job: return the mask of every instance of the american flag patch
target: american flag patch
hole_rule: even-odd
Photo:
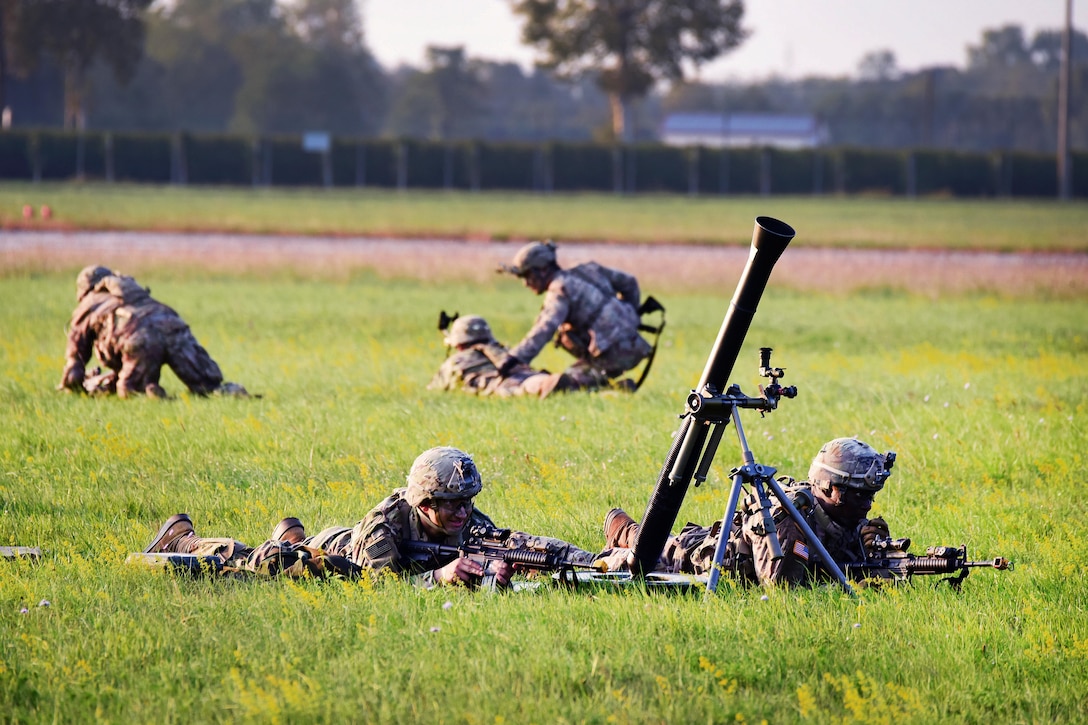
[[[393,543],[389,537],[381,537],[369,544],[364,550],[367,559],[371,561],[379,561],[388,557],[394,552]]]
[[[793,547],[793,554],[807,561],[809,558],[809,550],[806,544],[801,541],[795,541]]]

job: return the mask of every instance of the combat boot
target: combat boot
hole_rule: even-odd
[[[299,519],[292,517],[288,517],[281,520],[275,527],[272,534],[272,540],[287,542],[293,544],[300,544],[306,537],[306,535],[303,523]]]
[[[165,390],[157,383],[152,382],[147,384],[144,391],[146,396],[158,399],[166,399],[169,397]]]
[[[143,553],[189,553],[192,544],[197,541],[194,527],[189,516],[183,512],[169,517],[145,549]]]
[[[570,391],[577,388],[570,377],[564,373],[558,373],[541,376],[538,388],[538,394],[540,398],[545,398],[554,393]]]
[[[639,531],[639,524],[621,509],[613,508],[607,513],[604,522],[605,548],[633,548],[636,539]]]
[[[232,397],[238,397],[245,398],[250,396],[247,390],[240,384],[229,382],[222,382],[216,389],[212,391],[213,395]]]

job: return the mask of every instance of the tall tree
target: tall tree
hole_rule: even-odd
[[[66,127],[81,127],[84,123],[88,69],[98,60],[104,61],[120,81],[125,82],[131,77],[143,53],[144,31],[144,12],[153,0],[15,0],[13,8],[6,15],[8,50],[14,66],[25,73],[35,70],[44,56],[48,56],[63,69],[65,102],[64,123]]]
[[[884,50],[872,51],[864,55],[858,63],[858,78],[864,81],[885,81],[895,79],[899,74],[896,57],[893,51],[885,49]]]
[[[331,108],[328,114],[342,119],[329,127],[350,126],[350,133],[374,134],[378,131],[388,110],[388,90],[383,70],[366,47],[365,33],[358,0],[290,0],[287,5],[287,21],[294,34],[318,55],[325,92],[339,94],[346,108],[340,111]]]
[[[646,95],[658,80],[682,81],[688,66],[696,66],[714,59],[740,44],[748,34],[740,25],[743,14],[743,0],[510,0],[514,11],[524,17],[523,40],[544,54],[540,65],[555,69],[561,77],[573,78],[587,72],[597,73],[599,87],[608,94],[612,110],[614,137],[623,140],[630,140],[629,110],[631,101]]]
[[[388,120],[388,126],[395,135],[422,135],[438,141],[477,136],[485,106],[485,87],[480,75],[479,64],[466,56],[463,46],[443,47],[430,45],[426,49],[426,68],[422,71],[402,71],[399,91]]]
[[[1030,47],[1030,53],[1033,61],[1043,69],[1051,71],[1057,71],[1061,65],[1062,47],[1062,30],[1040,30],[1035,34]],[[1088,35],[1081,31],[1074,28],[1073,32],[1071,53],[1074,63],[1081,64],[1088,62]]]
[[[978,69],[995,68],[1006,69],[1031,64],[1031,56],[1022,29],[1019,25],[1008,25],[1000,28],[984,31],[981,43],[976,46],[968,46],[967,51],[969,69]]]

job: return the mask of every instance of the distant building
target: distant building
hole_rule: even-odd
[[[681,146],[698,145],[709,147],[737,147],[768,146],[791,149],[818,147],[824,145],[829,137],[826,125],[818,121],[815,116],[802,114],[692,112],[668,114],[662,125],[660,137],[665,144]]]

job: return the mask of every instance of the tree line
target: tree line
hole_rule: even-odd
[[[692,70],[745,41],[742,0],[509,1],[523,20],[523,40],[538,50],[540,64],[533,68],[468,56],[461,46],[430,46],[420,67],[383,68],[368,50],[361,16],[355,0],[62,0],[0,0],[0,107],[9,107],[12,126],[270,135],[319,130],[346,137],[510,141],[652,140],[665,114],[676,111],[812,113],[828,125],[831,144],[883,148],[932,148],[1050,152],[1055,148],[1060,32],[1046,29],[1029,39],[1018,25],[990,30],[965,50],[966,65],[901,72],[891,51],[877,50],[860,59],[855,76],[717,84],[691,81]],[[1070,137],[1073,148],[1088,149],[1088,35],[1074,33]]]

